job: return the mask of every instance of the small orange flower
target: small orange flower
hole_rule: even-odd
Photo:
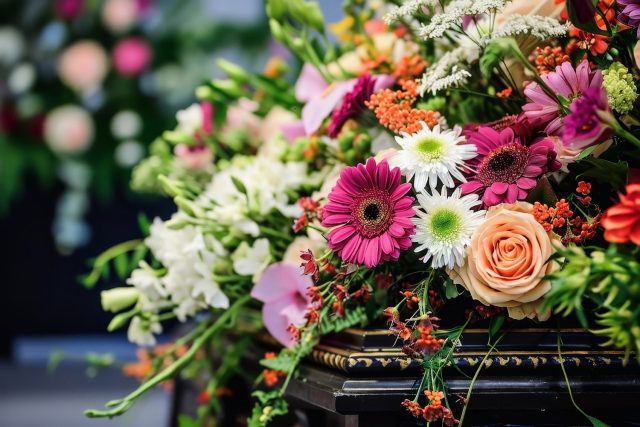
[[[503,90],[496,93],[496,96],[499,98],[507,98],[512,94],[513,88],[511,87],[507,87],[507,88]]]
[[[631,184],[626,186],[626,195],[620,194],[620,203],[611,207],[605,212],[601,222],[605,230],[604,236],[607,241],[614,243],[623,243],[631,241],[636,245],[640,245],[640,184]]]

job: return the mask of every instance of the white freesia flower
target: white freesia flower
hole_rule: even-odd
[[[389,25],[403,18],[409,18],[416,14],[425,7],[432,7],[439,4],[438,0],[405,0],[402,5],[391,8],[383,17],[383,21],[388,25]]]
[[[166,296],[167,292],[163,287],[160,279],[155,271],[143,260],[139,262],[139,267],[132,272],[130,278],[125,282],[128,284],[133,286],[146,295],[152,301],[160,299]]]
[[[243,241],[232,255],[234,271],[240,275],[247,276],[251,275],[255,284],[268,266],[271,260],[270,245],[268,239],[263,238],[255,241],[252,247]]]
[[[129,341],[141,346],[152,346],[156,344],[156,340],[154,335],[162,332],[162,326],[157,322],[147,322],[138,316],[134,316],[130,322],[127,334]]]
[[[201,106],[198,103],[194,103],[185,109],[181,110],[176,113],[177,124],[176,131],[188,135],[193,135],[203,127],[203,115]]]
[[[427,251],[422,260],[426,263],[430,261],[432,268],[462,266],[464,263],[465,249],[470,243],[473,232],[484,220],[485,210],[474,211],[482,202],[476,194],[470,194],[461,197],[461,189],[456,189],[451,196],[447,196],[447,189],[443,187],[441,194],[434,192],[430,194],[423,191],[416,196],[419,204],[416,208],[417,217],[411,219],[416,226],[416,232],[411,238],[413,242],[417,243],[416,252]]]
[[[463,182],[467,182],[460,170],[466,160],[476,157],[476,147],[472,144],[464,144],[465,140],[459,127],[452,130],[441,130],[438,124],[432,129],[422,122],[423,129],[411,135],[404,133],[395,139],[402,148],[389,160],[392,165],[400,168],[407,181],[413,180],[415,189],[419,191],[425,188],[428,184],[433,191],[440,181],[448,188],[454,187],[454,179]]]

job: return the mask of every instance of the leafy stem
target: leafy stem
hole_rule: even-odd
[[[103,417],[112,417],[120,415],[127,411],[135,402],[138,398],[161,383],[175,376],[193,360],[197,353],[215,334],[229,326],[228,322],[234,322],[239,309],[251,300],[251,295],[244,295],[237,300],[211,325],[199,336],[195,339],[189,350],[161,372],[157,374],[142,384],[134,391],[124,398],[111,401],[106,404],[107,407],[113,407],[113,409],[107,410],[86,410],[85,415],[92,418]]]

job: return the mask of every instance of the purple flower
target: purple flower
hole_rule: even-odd
[[[624,24],[630,27],[637,28],[636,38],[640,39],[640,1],[636,0],[618,0],[617,2],[618,6],[623,8],[618,15],[618,20]]]
[[[600,143],[609,138],[612,134],[612,126],[615,121],[610,107],[607,100],[607,94],[605,89],[601,87],[592,87],[583,92],[581,97],[574,100],[570,106],[570,114],[564,119],[565,127],[562,137],[564,146],[572,150],[577,150],[581,151],[589,147]]]
[[[500,131],[487,126],[483,126],[475,131],[467,134],[469,143],[476,145],[478,156],[466,163],[474,173],[467,182],[461,185],[462,194],[475,193],[480,193],[484,205],[488,207],[502,203],[512,203],[526,198],[529,191],[537,185],[537,178],[546,173],[558,170],[561,165],[557,159],[553,142],[547,138],[538,140],[527,146],[523,144],[520,139],[516,137],[512,128],[508,127]]]
[[[365,103],[375,91],[375,85],[376,81],[372,78],[370,74],[365,74],[358,78],[352,90],[344,95],[342,103],[340,107],[334,111],[328,130],[328,135],[334,139],[338,134],[347,120],[358,117],[366,108]]]

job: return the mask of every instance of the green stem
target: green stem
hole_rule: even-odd
[[[614,127],[614,130],[617,135],[634,144],[635,146],[640,148],[640,139],[639,139],[634,135],[630,132],[625,129],[620,125],[618,123],[618,125]]]
[[[138,398],[161,383],[175,376],[192,361],[197,353],[214,335],[227,326],[228,321],[234,319],[239,308],[251,300],[251,295],[245,295],[237,300],[207,329],[193,343],[187,352],[165,369],[141,385],[134,391],[122,399],[120,399],[108,402],[106,406],[114,408],[110,410],[86,410],[85,415],[92,418],[101,417],[112,417],[120,415],[128,410]]]
[[[288,241],[292,241],[292,236],[288,234],[273,229],[265,226],[259,226],[259,228],[260,232],[267,236],[284,239]]]
[[[110,261],[123,254],[135,250],[142,244],[142,240],[136,239],[137,240],[132,240],[121,243],[108,249],[97,257],[94,262],[94,267],[87,277],[83,280],[83,284],[88,288],[93,288],[100,278],[104,268]]]
[[[583,415],[591,422],[593,426],[604,427],[608,426],[608,425],[592,416],[588,415],[585,411],[581,409],[574,399],[571,388],[570,383],[566,370],[564,366],[564,359],[562,355],[561,348],[561,337],[559,331],[557,334],[557,343],[558,353],[560,364],[561,369],[564,377],[570,399],[574,407],[578,411]]]
[[[463,423],[469,403],[472,391],[480,372],[486,361],[495,348],[499,342],[505,335],[504,333],[499,337],[495,341],[491,346],[480,363],[473,376],[466,394],[465,398],[465,402],[459,421],[458,427],[462,427]]]

